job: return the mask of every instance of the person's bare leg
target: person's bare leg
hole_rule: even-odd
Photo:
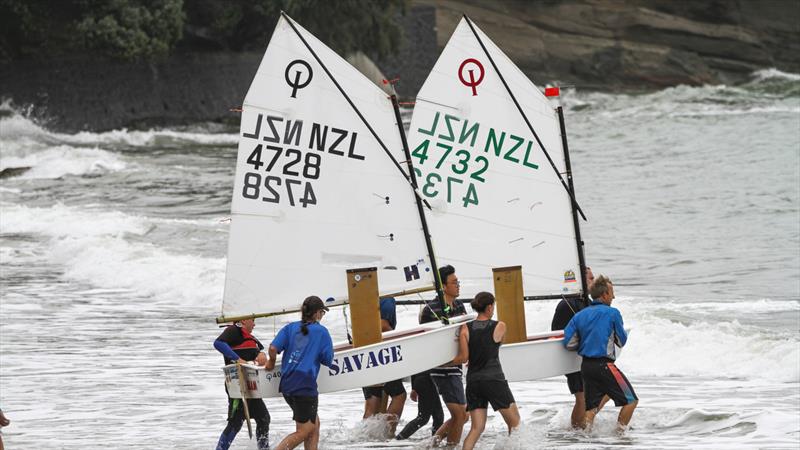
[[[406,398],[406,392],[401,394],[393,397],[391,397],[391,401],[387,409],[388,421],[389,421],[390,435],[394,436],[396,428],[403,411]]]
[[[320,437],[320,421],[318,415],[314,424],[314,428],[310,436],[304,440],[304,450],[317,450]]]
[[[627,425],[628,425],[632,417],[634,411],[638,404],[638,400],[633,402],[626,405],[621,408],[618,418],[618,426],[617,428],[618,432],[623,432],[627,429]]]
[[[597,408],[598,413],[610,399],[611,398],[607,395],[604,395],[600,402],[600,403]]]
[[[501,415],[508,426],[509,434],[515,429],[519,427],[520,421],[520,415],[516,403],[512,403],[508,408],[497,410]]]
[[[487,417],[487,408],[482,408],[480,409],[473,409],[469,414],[472,422],[468,433],[463,444],[463,450],[472,450],[480,437],[484,430]]]
[[[379,397],[372,396],[365,401],[363,420],[374,415],[377,413],[380,407],[381,400]]]
[[[584,428],[585,414],[586,414],[584,392],[577,392],[575,395],[575,404],[574,404],[571,416],[571,426],[574,428]]]
[[[296,431],[285,437],[275,448],[275,450],[290,450],[295,448],[301,443],[303,443],[314,430],[316,426],[314,422],[309,421],[304,423],[296,422]]]
[[[447,443],[451,445],[457,445],[460,441],[463,430],[463,427],[466,421],[467,416],[466,409],[466,405],[454,403],[445,403],[450,413],[452,421],[447,436]]]
[[[587,432],[591,431],[593,423],[595,417],[598,412],[598,408],[594,408],[590,410],[586,410],[584,423],[583,427]]]
[[[453,420],[454,419],[450,418],[445,421],[442,424],[436,432],[435,431],[434,437],[436,442],[443,440],[448,434],[450,430]]]

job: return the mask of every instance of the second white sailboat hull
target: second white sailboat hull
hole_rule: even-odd
[[[499,358],[507,381],[524,381],[541,379],[580,371],[582,359],[577,352],[566,350],[563,345],[563,331],[555,331],[529,335],[526,342],[501,345],[499,352]],[[616,346],[616,354],[618,358],[622,350]],[[625,330],[630,334],[630,329]]]
[[[530,335],[526,342],[501,345],[499,352],[499,357],[506,379],[511,382],[541,379],[579,371],[581,363],[581,358],[576,352],[568,351],[563,347],[563,332],[553,332]]]

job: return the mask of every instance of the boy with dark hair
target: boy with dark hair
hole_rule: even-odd
[[[450,414],[450,418],[436,432],[437,439],[442,439],[446,436],[448,445],[457,445],[460,441],[464,424],[467,418],[466,407],[461,364],[441,366],[430,370],[430,374]],[[436,321],[442,321],[449,324],[449,318],[466,314],[466,310],[461,301],[457,299],[460,292],[460,283],[457,277],[453,266],[447,265],[439,269],[440,278],[442,285],[443,297],[426,304],[420,315],[420,324]]]

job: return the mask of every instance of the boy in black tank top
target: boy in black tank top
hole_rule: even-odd
[[[463,444],[463,450],[471,450],[477,442],[485,427],[488,403],[496,411],[500,412],[509,429],[509,434],[520,425],[520,416],[514,399],[504,375],[499,359],[499,348],[506,331],[506,323],[491,320],[495,307],[495,298],[491,293],[483,292],[477,294],[471,304],[474,311],[479,313],[475,321],[462,325],[459,337],[459,352],[453,362],[458,363],[468,362],[466,395],[467,407],[471,420],[471,428]]]

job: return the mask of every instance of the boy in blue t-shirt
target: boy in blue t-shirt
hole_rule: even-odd
[[[329,332],[319,322],[328,310],[321,299],[316,296],[310,296],[303,301],[301,321],[289,323],[281,329],[269,347],[269,359],[266,365],[267,370],[273,370],[278,352],[283,354],[279,389],[293,412],[293,419],[296,423],[296,431],[282,440],[277,448],[294,448],[301,443],[305,443],[307,448],[316,448],[319,440],[320,421],[317,413],[318,405],[318,397],[317,378],[321,364],[330,367],[333,357],[333,345]]]

